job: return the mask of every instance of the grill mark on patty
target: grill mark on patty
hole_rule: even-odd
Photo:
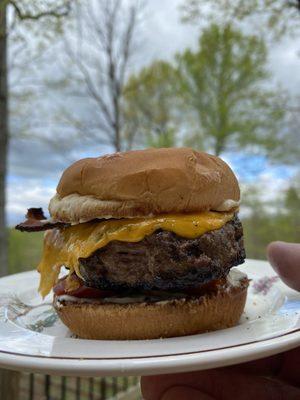
[[[121,291],[130,289],[137,290],[165,290],[176,291],[194,287],[210,282],[211,280],[224,278],[231,268],[244,262],[245,256],[242,225],[236,215],[232,220],[226,223],[222,228],[206,233],[195,239],[182,238],[171,232],[158,230],[137,243],[132,243],[113,241],[103,248],[96,251],[88,258],[80,259],[80,271],[86,285],[91,287]]]

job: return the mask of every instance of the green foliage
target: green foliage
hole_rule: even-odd
[[[178,125],[178,117],[174,111],[176,103],[176,90],[177,74],[173,66],[166,62],[160,61],[156,61],[151,65],[143,69],[136,75],[131,76],[124,90],[124,102],[123,106],[124,118],[124,134],[127,143],[131,145],[133,141],[147,146],[156,147],[171,147],[175,145],[176,141],[176,133]]]
[[[251,217],[243,218],[242,221],[244,229],[244,235],[247,258],[266,259],[266,246],[272,241],[282,240],[289,242],[300,242],[300,234],[299,229],[295,230],[293,227],[293,215],[290,213],[281,213],[272,215],[268,214],[259,214],[253,213]]]
[[[22,233],[14,229],[9,229],[9,273],[11,274],[28,270],[31,270],[36,268],[40,259],[42,250],[43,238],[43,233]]]
[[[243,224],[246,249],[248,258],[255,258],[262,259],[266,257],[266,246],[272,241],[281,240],[289,242],[296,242],[300,243],[300,184],[297,182],[292,186],[284,193],[283,199],[275,199],[271,202],[264,202],[261,200],[260,191],[257,187],[250,187],[247,193],[244,194],[243,204],[250,210],[250,214],[242,220]]]
[[[253,35],[246,35],[229,24],[221,27],[213,24],[204,30],[199,39],[199,48],[195,51],[189,50],[177,55],[175,67],[167,62],[158,61],[141,70],[139,74],[131,76],[124,90],[124,136],[130,148],[133,142],[149,146],[174,146],[178,138],[175,133],[179,131],[184,138],[184,144],[219,154],[225,151],[248,147],[262,150],[266,153],[272,152],[279,144],[278,134],[284,114],[284,99],[274,91],[267,89],[265,83],[269,76],[266,68],[267,58],[267,51],[263,40]]]
[[[219,155],[227,149],[231,150],[240,147],[258,145],[268,150],[272,150],[276,144],[274,135],[278,132],[279,123],[283,116],[283,107],[277,95],[263,86],[268,75],[266,68],[267,56],[267,51],[263,41],[255,36],[245,34],[229,25],[223,27],[213,24],[204,30],[200,38],[198,51],[188,50],[177,56],[182,85],[182,92],[185,96],[188,105],[194,109],[198,116],[199,124],[199,130],[193,138],[189,138],[189,142],[196,147],[203,145],[203,136],[205,140],[205,149]]]
[[[287,111],[283,126],[279,136],[280,144],[274,151],[270,153],[270,158],[275,161],[295,166],[299,165],[300,155],[300,133],[299,135],[300,127],[300,96],[293,101],[293,103],[289,102]]]
[[[298,215],[300,215],[300,196],[299,192],[296,188],[292,186],[287,190],[285,200],[285,204],[288,209],[293,211],[294,212]]]
[[[283,241],[300,243],[300,231],[294,223],[294,218],[293,214],[289,212],[290,213],[281,213],[272,215],[268,214],[257,214],[253,213],[251,217],[245,218],[242,220],[244,229],[244,234],[247,257],[250,258],[262,259],[266,258],[266,246],[272,241],[283,240]]]
[[[176,143],[175,138],[175,130],[173,129],[167,129],[163,131],[150,132],[146,139],[146,146],[149,147],[159,148],[166,147],[176,147],[175,144]]]
[[[210,0],[183,0],[181,6],[182,18],[183,22],[191,23],[202,24],[206,21],[221,24],[233,23],[238,24],[246,20],[251,26],[254,31],[262,34],[266,37],[276,40],[286,34],[295,35],[299,32],[300,24],[300,4],[298,0],[284,1],[286,0],[219,0],[217,2]]]

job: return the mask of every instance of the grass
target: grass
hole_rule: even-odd
[[[23,233],[11,228],[9,230],[9,273],[11,274],[29,270],[35,269],[40,259],[42,250],[43,238],[43,232],[29,233]]]
[[[251,218],[243,219],[244,236],[247,258],[260,259],[266,259],[266,248],[269,243],[273,241],[283,240],[283,241],[300,243],[300,216],[291,214],[292,215],[276,214],[278,215],[268,216],[259,214]]]

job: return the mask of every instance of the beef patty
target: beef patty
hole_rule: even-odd
[[[228,273],[231,267],[236,266],[244,262],[245,256],[243,241],[243,229],[237,215],[232,220],[226,223],[222,228],[206,233],[195,239],[186,239],[168,231],[158,230],[137,243],[114,241],[96,251],[89,257],[80,259],[80,272],[87,286],[101,289],[124,290],[166,290],[176,291],[191,287],[195,287],[213,280],[225,277]]]

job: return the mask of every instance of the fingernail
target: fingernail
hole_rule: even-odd
[[[180,386],[176,386],[167,390],[162,397],[161,400],[214,400],[214,398],[196,389],[190,387]]]

